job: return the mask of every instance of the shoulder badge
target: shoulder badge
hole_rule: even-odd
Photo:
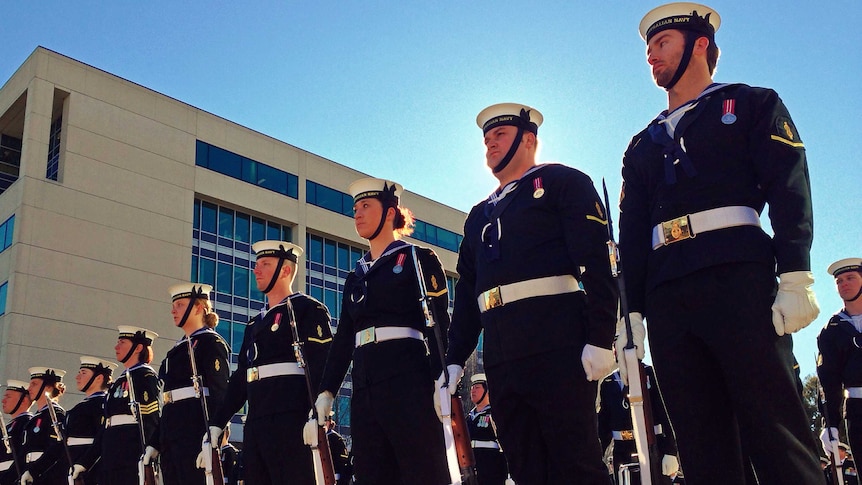
[[[603,219],[604,219],[604,215],[602,210],[601,205],[598,201],[595,202],[595,206],[598,216]]]
[[[317,331],[318,337],[322,337],[323,335],[322,328],[319,324],[317,327]]]
[[[221,370],[220,369],[220,361],[217,359],[215,359],[214,365],[214,369],[217,371]]]
[[[143,396],[143,400],[144,402],[148,402],[150,400],[149,398],[148,391],[144,391]]]
[[[434,290],[437,290],[439,286],[437,281],[436,279],[436,275],[432,275],[431,278],[431,283]]]

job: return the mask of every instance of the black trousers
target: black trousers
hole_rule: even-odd
[[[202,447],[201,440],[203,433],[201,431],[201,436],[163,442],[159,457],[162,478],[164,485],[205,485],[206,479],[204,470],[196,467],[196,459]]]
[[[308,412],[286,412],[281,414],[255,418],[244,425],[244,437],[243,456],[246,485],[311,485],[315,484],[311,448],[302,442],[302,429],[307,419]]]
[[[506,479],[508,475],[508,468],[505,456],[500,450],[481,448],[474,448],[475,465],[478,485],[504,485]]]
[[[587,381],[580,359],[581,347],[554,351],[506,363],[486,369],[491,404],[500,444],[504,451],[513,480],[519,485],[570,484],[587,485],[611,483],[608,471],[602,460],[602,452],[598,438],[596,409],[597,383]]]
[[[442,425],[436,415],[433,403],[433,382],[426,373],[417,373],[397,377],[384,382],[354,390],[351,405],[352,452],[354,456],[354,474],[357,485],[443,485],[451,483],[446,462]]]
[[[791,336],[778,337],[773,328],[770,309],[775,297],[776,281],[771,267],[754,263],[735,263],[708,268],[659,286],[647,295],[646,314],[651,353],[657,378],[676,437],[686,484],[736,485],[745,483],[744,454],[749,456],[761,484],[804,485],[821,483],[823,479],[814,436],[809,428],[794,374]]]

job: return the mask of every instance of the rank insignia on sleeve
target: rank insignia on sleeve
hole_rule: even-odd
[[[214,363],[214,369],[217,371],[221,370],[220,369],[220,362],[217,358]]]
[[[143,401],[145,402],[149,401],[148,391],[144,391],[143,396]]]
[[[771,136],[772,140],[781,142],[796,148],[800,148],[804,146],[794,125],[789,117],[778,117],[774,128],[775,132]]]
[[[432,275],[431,278],[431,283],[434,290],[437,290],[438,288],[438,283],[435,275]]]
[[[319,324],[317,327],[317,331],[318,337],[322,337],[323,335],[322,328]]]
[[[600,218],[604,219],[604,215],[600,204],[597,200],[595,203],[595,206],[597,213]]]

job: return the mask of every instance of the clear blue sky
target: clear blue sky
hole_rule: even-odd
[[[619,192],[621,156],[630,138],[666,106],[666,94],[652,83],[637,26],[644,13],[661,2],[603,1],[494,2],[332,1],[225,2],[175,1],[129,2],[6,2],[0,34],[0,82],[4,82],[38,44],[370,175],[398,180],[408,189],[466,212],[496,186],[484,163],[481,131],[475,126],[475,114],[489,104],[510,100],[532,105],[544,113],[541,160],[564,162],[587,172],[599,186],[604,176],[614,199]],[[843,306],[825,269],[834,259],[862,255],[860,212],[862,105],[860,101],[862,4],[857,0],[829,0],[810,2],[717,0],[710,3],[723,17],[716,41],[722,51],[715,80],[773,87],[786,103],[806,145],[813,188],[816,234],[811,258],[822,317],[794,338],[803,376],[814,372],[815,337],[830,314]]]

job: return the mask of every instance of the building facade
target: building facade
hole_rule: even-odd
[[[27,368],[41,364],[77,372],[79,355],[93,355],[112,360],[118,325],[139,325],[159,332],[154,366],[182,334],[171,322],[168,285],[189,280],[213,285],[219,332],[230,342],[234,364],[247,321],[265,304],[254,283],[252,243],[264,239],[284,239],[307,249],[294,287],[323,301],[329,307],[337,331],[341,289],[346,275],[368,247],[355,233],[352,218],[352,200],[345,190],[354,179],[370,175],[323,158],[39,46],[0,90],[0,379],[27,379]],[[434,248],[447,270],[450,289],[457,277],[454,272],[465,213],[407,191],[402,200],[418,217],[412,242]],[[349,434],[349,379],[339,393],[336,413],[343,431]],[[68,379],[67,406],[81,399],[72,380]]]

